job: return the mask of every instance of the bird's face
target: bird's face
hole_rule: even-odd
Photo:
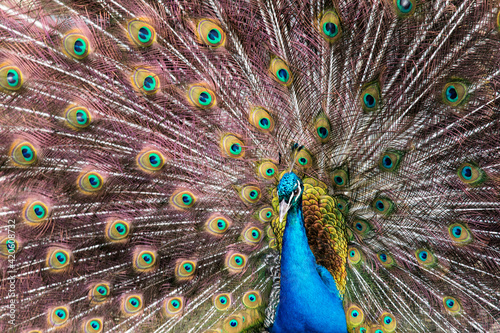
[[[304,188],[302,181],[295,173],[291,172],[283,175],[278,185],[277,189],[280,205],[279,204],[280,223],[282,222],[284,217],[288,211],[292,207],[297,206],[302,199],[302,195]]]

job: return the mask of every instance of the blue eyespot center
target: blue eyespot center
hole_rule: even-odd
[[[453,231],[453,234],[458,238],[462,233],[462,228],[458,226],[455,226],[452,231]]]
[[[235,259],[236,264],[241,265],[243,262],[243,260],[240,256],[236,256]]]
[[[139,306],[139,303],[137,299],[135,298],[131,298],[129,302],[132,306],[137,307]]]
[[[34,210],[35,214],[40,218],[44,216],[45,212],[43,208],[39,205],[36,205],[33,210]]]
[[[98,288],[97,290],[101,295],[105,295],[106,293],[106,289],[101,287],[102,288]]]
[[[249,300],[252,302],[253,302],[257,299],[256,298],[253,294],[249,296]]]
[[[462,170],[462,174],[463,178],[467,179],[465,180],[470,180],[472,177],[472,171],[471,167],[467,166],[465,166]]]
[[[151,262],[152,261],[152,257],[150,255],[146,254],[142,256],[143,260],[147,263]]]
[[[183,266],[186,271],[189,272],[192,270],[192,265],[190,264],[186,264]]]
[[[254,190],[253,189],[250,193],[250,198],[253,199],[257,198],[258,194],[258,192]]]
[[[271,212],[267,212],[266,217],[269,218],[273,215],[272,214]]]
[[[454,306],[455,302],[453,300],[449,299],[446,303],[449,308],[452,308]]]
[[[426,251],[421,251],[423,252],[420,252],[419,256],[421,260],[425,261],[428,257],[428,255]]]
[[[413,6],[410,0],[398,0],[398,7],[400,11],[406,14],[406,13],[410,12]]]
[[[76,40],[74,44],[74,51],[77,55],[81,55],[85,53],[86,47],[85,42],[83,41],[84,40],[80,38]]]
[[[363,229],[363,228],[362,224],[358,222],[357,224],[356,222],[356,229],[360,231],[364,230]]]
[[[376,203],[376,208],[380,211],[384,211],[385,206],[383,202],[380,200],[379,199]]]
[[[146,91],[150,91],[154,89],[156,86],[156,81],[154,77],[152,76],[147,76],[144,80],[143,82],[144,88]]]
[[[374,97],[370,94],[368,94],[368,93],[364,95],[364,102],[366,106],[366,107],[371,108],[375,107],[376,101]]]
[[[172,301],[171,305],[172,303],[172,305],[175,309],[179,308],[180,305],[179,302],[175,301]]]
[[[335,176],[334,179],[336,184],[339,185],[343,185],[344,183],[344,182],[343,178],[339,176]]]
[[[392,318],[391,318],[388,316],[387,315],[384,319],[384,320],[386,324],[390,324],[392,322]]]
[[[318,127],[317,131],[319,136],[324,139],[325,138],[328,136],[328,132],[327,128],[326,128],[322,126],[321,126],[319,127]]]
[[[446,91],[446,96],[448,100],[448,101],[452,102],[456,102],[458,99],[458,93],[456,89],[453,85],[452,85],[448,87]]]
[[[382,262],[386,262],[387,260],[387,255],[383,253],[381,254],[379,255],[381,256],[379,256]]]
[[[99,329],[100,326],[98,322],[96,321],[92,321],[90,324],[91,327],[95,330]]]
[[[289,74],[287,70],[282,68],[277,71],[277,75],[279,79],[283,82],[284,82],[288,81],[289,77]]]
[[[387,155],[386,154],[383,158],[382,162],[384,167],[389,168],[391,168],[393,164],[392,159]]]
[[[62,310],[58,310],[57,309],[56,314],[59,318],[64,319],[66,316],[66,312]]]
[[[354,257],[355,255],[355,251],[350,251],[349,255],[351,256],[349,257]]]
[[[187,194],[183,194],[182,196],[182,200],[184,204],[189,205],[192,201],[192,200],[191,196]]]
[[[359,316],[359,312],[357,310],[353,310],[351,313],[351,316],[355,318]]]
[[[331,22],[325,22],[323,26],[323,32],[329,37],[335,37],[338,33],[338,29],[337,25]]]
[[[56,259],[60,262],[58,263],[63,264],[65,263],[67,259],[66,260],[66,255],[63,253],[60,252],[56,254]]]
[[[220,42],[221,38],[221,35],[217,29],[211,29],[208,34],[207,37],[209,41],[210,42],[215,44],[216,43]]]
[[[270,120],[267,118],[261,118],[259,122],[260,126],[264,129],[268,129],[270,126]]]
[[[200,93],[198,100],[201,105],[206,106],[210,104],[212,100],[212,98],[210,94],[208,92],[204,91],[205,92]]]
[[[338,203],[337,207],[341,210],[343,210],[344,206],[342,205],[344,204]]]
[[[33,156],[32,150],[27,146],[22,146],[21,149],[22,154],[26,161],[28,161],[32,160]]]
[[[236,327],[238,324],[239,323],[235,320],[231,320],[230,322],[230,326],[232,327]]]
[[[275,172],[273,168],[269,168],[266,170],[266,174],[269,176],[272,176]]]
[[[88,178],[88,180],[90,184],[93,188],[95,188],[99,186],[99,180],[96,176],[92,175],[91,174]]]
[[[148,28],[144,26],[139,29],[138,37],[141,42],[146,43],[150,41],[151,37],[151,32]]]
[[[259,237],[259,233],[258,232],[254,230],[253,232],[252,230],[252,236],[255,240],[256,239]]]
[[[232,153],[236,155],[240,153],[241,153],[241,145],[238,143],[233,143],[230,148],[231,152]]]
[[[302,165],[306,165],[308,161],[307,160],[306,158],[302,157],[300,158],[299,159],[299,163]]]
[[[10,86],[16,86],[19,82],[19,77],[17,72],[13,70],[8,70],[7,75],[7,81]]]

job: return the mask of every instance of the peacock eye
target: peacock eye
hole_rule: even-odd
[[[89,53],[89,42],[87,38],[83,35],[75,32],[71,32],[64,37],[62,42],[65,53],[75,59],[81,60],[87,57]]]
[[[203,19],[198,22],[197,26],[196,33],[203,43],[209,46],[217,48],[217,47],[224,46],[226,36],[224,31],[222,30],[220,26],[213,21],[208,19]]]
[[[453,107],[459,106],[466,99],[467,95],[468,88],[464,83],[460,82],[448,82],[444,87],[442,93],[444,103],[445,103]]]
[[[397,11],[400,16],[404,16],[405,17],[411,15],[414,11],[415,7],[414,0],[394,0]]]
[[[216,104],[216,98],[215,94],[212,89],[210,89],[206,84],[200,83],[199,84],[191,85],[189,88],[187,93],[189,102],[195,106],[201,109],[208,109],[212,107]]]
[[[271,116],[267,110],[261,107],[253,107],[249,115],[249,122],[259,131],[263,133],[267,133],[271,132],[274,128],[274,120]]]
[[[379,107],[380,101],[380,88],[378,83],[373,83],[369,85],[362,91],[360,98],[362,107],[365,112],[370,112],[375,111]]]
[[[273,75],[274,79],[278,81],[281,85],[288,86],[292,84],[293,78],[290,71],[288,65],[281,59],[276,57],[271,61],[270,68],[271,74]]]
[[[1,87],[7,90],[14,91],[18,90],[21,88],[23,81],[23,77],[21,72],[19,68],[15,66],[8,65],[4,63],[5,64],[0,64],[0,87]]]
[[[128,33],[130,38],[137,46],[146,47],[152,45],[155,40],[155,36],[156,36],[154,28],[150,25],[140,20],[134,19],[128,23]]]
[[[324,39],[332,43],[339,39],[341,34],[340,21],[338,15],[333,11],[326,11],[323,15],[320,21],[320,32]]]

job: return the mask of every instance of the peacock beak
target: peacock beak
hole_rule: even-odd
[[[279,206],[279,217],[280,223],[282,223],[284,218],[291,206],[291,203],[294,196],[292,192],[292,194],[287,204],[284,198],[280,203]]]

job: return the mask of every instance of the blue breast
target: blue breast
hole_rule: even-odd
[[[272,329],[272,333],[279,333],[283,332],[292,333],[298,332],[321,333],[346,333],[347,329],[345,315],[342,302],[337,293],[332,293],[318,273],[315,259],[309,247],[303,222],[301,207],[294,207],[288,212],[287,223],[283,239],[283,245],[281,261],[281,278],[280,301],[277,311],[275,322]],[[332,281],[334,280],[328,272],[328,278]]]

